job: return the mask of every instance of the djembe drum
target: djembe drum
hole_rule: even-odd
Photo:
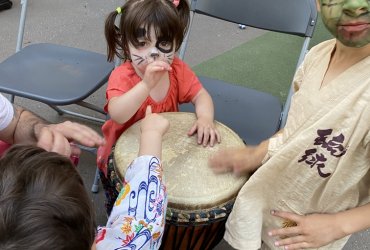
[[[242,177],[237,178],[230,173],[215,175],[207,164],[209,156],[222,148],[244,145],[242,140],[231,129],[216,121],[216,126],[222,137],[222,142],[213,147],[198,145],[194,136],[187,136],[187,132],[196,120],[195,113],[170,112],[161,114],[170,121],[169,131],[163,136],[162,151],[162,163],[168,194],[168,202],[165,231],[162,242],[161,249],[199,249],[203,250],[215,247],[223,237],[226,219],[231,211],[237,193],[248,178]],[[140,120],[124,132],[117,142],[113,154],[114,166],[121,180],[128,166],[138,156],[140,137]]]

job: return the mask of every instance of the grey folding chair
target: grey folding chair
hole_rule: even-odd
[[[56,110],[60,115],[67,114],[98,122],[104,122],[104,119],[99,118],[66,110],[59,107],[65,105],[76,104],[95,111],[105,115],[103,109],[84,100],[106,83],[109,76],[114,67],[114,63],[107,62],[105,55],[81,49],[52,44],[44,43],[32,44],[22,49],[23,35],[26,16],[27,4],[27,0],[21,0],[22,5],[16,52],[5,60],[0,63],[0,91],[11,95],[11,100],[13,103],[15,95],[44,103]]]
[[[315,0],[235,0],[226,3],[224,0],[193,0],[191,6],[193,15],[200,14],[226,21],[253,27],[265,30],[305,37],[302,47],[297,66],[301,63],[305,55],[316,24],[317,16],[316,4]],[[222,122],[231,128],[248,144],[257,144],[273,135],[277,130],[285,125],[286,115],[289,109],[290,101],[291,89],[283,110],[280,102],[278,98],[266,93],[203,76],[198,76],[203,85],[213,97],[215,108],[215,119]],[[189,35],[188,33],[180,50],[179,57],[184,58]],[[183,111],[191,111],[192,107],[188,105],[183,105],[179,108]],[[194,16],[192,16],[190,25],[193,24]],[[191,25],[189,31],[191,33]]]

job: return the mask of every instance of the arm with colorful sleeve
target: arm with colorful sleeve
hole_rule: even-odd
[[[158,249],[161,243],[165,222],[165,215],[167,203],[167,197],[166,188],[164,184],[162,168],[160,162],[162,146],[162,137],[169,128],[169,122],[164,118],[157,114],[151,114],[151,109],[148,105],[146,116],[141,123],[141,130],[140,147],[138,157],[131,163],[126,172],[125,177],[125,184],[120,193],[115,203],[111,214],[108,220],[106,227],[99,227],[96,239],[96,249],[120,249],[126,247],[137,249]]]

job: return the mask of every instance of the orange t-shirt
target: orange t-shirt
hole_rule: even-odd
[[[151,105],[153,113],[170,112],[177,112],[179,109],[179,104],[191,102],[198,92],[201,90],[202,86],[199,80],[193,71],[182,61],[178,58],[176,56],[171,66],[173,70],[169,72],[170,86],[164,99],[158,102],[154,101],[149,95],[137,111],[128,121],[123,124],[119,124],[112,120],[111,119],[105,122],[102,128],[103,135],[106,141],[104,146],[99,148],[98,153],[97,160],[99,168],[106,174],[106,163],[112,147],[116,142],[121,134],[129,127],[144,117],[147,105]],[[106,92],[106,99],[107,101],[104,108],[107,113],[108,110],[108,104],[110,99],[121,95],[127,92],[142,80],[136,73],[130,62],[125,62],[114,70],[110,76]]]

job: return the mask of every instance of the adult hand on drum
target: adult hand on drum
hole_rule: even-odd
[[[239,176],[243,174],[251,173],[261,166],[263,159],[267,153],[268,141],[264,141],[257,146],[249,146],[234,148],[224,149],[217,152],[209,158],[209,165],[215,173],[223,173],[231,171],[236,175]]]
[[[141,122],[140,126],[141,134],[139,156],[144,155],[152,155],[161,158],[162,144],[162,138],[164,134],[168,131],[170,125],[168,120],[162,116],[158,114],[152,112],[151,106],[147,106],[145,118]]]

